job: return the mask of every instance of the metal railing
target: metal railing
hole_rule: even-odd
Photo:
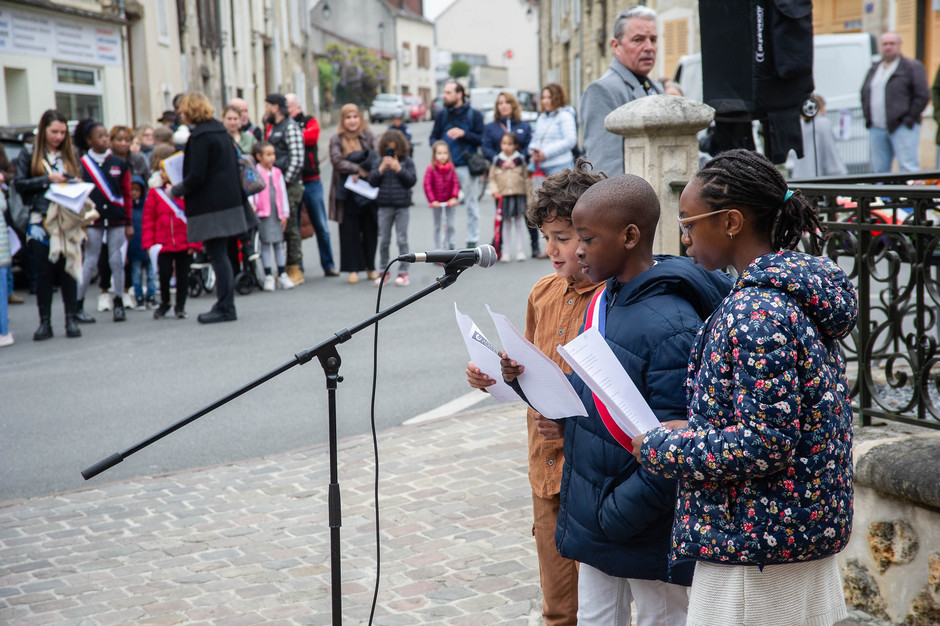
[[[893,175],[879,174],[789,182],[820,208],[820,217],[831,234],[822,251],[846,271],[858,289],[859,315],[856,329],[843,343],[856,413],[864,426],[875,418],[940,429],[940,187],[924,182],[940,178],[940,172],[924,172]],[[905,184],[910,180],[921,184]]]

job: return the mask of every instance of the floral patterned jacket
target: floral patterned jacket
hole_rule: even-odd
[[[852,519],[852,417],[844,359],[837,340],[848,335],[857,323],[856,291],[845,274],[832,260],[789,251],[759,256],[742,272],[730,294],[700,331],[693,348],[685,386],[689,400],[688,429],[657,428],[646,435],[641,451],[645,468],[667,477],[678,477],[678,494],[670,559],[760,565],[812,560],[840,552],[848,542]]]

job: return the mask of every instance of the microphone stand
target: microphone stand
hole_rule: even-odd
[[[209,405],[125,450],[114,454],[85,469],[81,473],[84,479],[88,480],[118,464],[128,457],[277,376],[297,365],[304,365],[316,357],[325,373],[328,398],[330,482],[328,494],[330,535],[332,622],[333,626],[341,626],[342,620],[340,535],[341,513],[337,463],[338,450],[337,439],[336,390],[343,377],[339,375],[341,360],[336,346],[349,340],[353,335],[435,291],[444,289],[454,283],[459,275],[469,267],[467,262],[455,259],[456,263],[450,263],[444,267],[445,274],[437,278],[434,283],[391,306],[367,318],[352,328],[339,330],[324,342],[295,354],[294,359],[239,388]]]

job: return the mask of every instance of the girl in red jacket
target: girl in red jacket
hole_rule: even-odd
[[[157,262],[159,275],[161,303],[154,313],[154,319],[160,319],[165,317],[170,308],[170,281],[175,267],[176,274],[176,293],[175,316],[180,319],[186,318],[185,304],[188,291],[188,280],[192,253],[201,250],[201,244],[187,242],[187,222],[183,197],[171,198],[167,192],[170,186],[167,174],[161,166],[151,179],[151,188],[145,201],[142,224],[141,246],[145,251],[156,245],[160,246]],[[172,148],[164,155],[158,154],[159,147],[154,151],[153,162],[159,164],[161,160],[172,153]]]
[[[449,148],[445,141],[437,141],[432,145],[433,161],[427,168],[424,179],[424,188],[432,211],[434,223],[434,248],[439,249],[445,247],[451,250],[455,248],[455,234],[454,215],[460,189],[456,171],[451,159]],[[444,223],[445,235],[443,242],[441,237],[442,223],[441,225],[442,211],[444,215]]]

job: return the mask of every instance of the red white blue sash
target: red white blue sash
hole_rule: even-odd
[[[107,179],[97,163],[88,153],[81,158],[82,162],[97,188],[112,204],[124,205],[123,197],[114,193]]]
[[[607,291],[606,286],[594,295],[588,306],[585,321],[585,330],[593,327],[597,329],[601,336],[605,336],[606,327]],[[620,428],[616,421],[611,415],[605,404],[592,392],[593,400],[603,423],[615,440],[619,443],[628,451],[632,453],[632,437]]]
[[[175,216],[185,224],[187,220],[185,213],[173,199],[169,197],[165,190],[157,187],[155,190],[159,198],[161,198],[173,212]]]

